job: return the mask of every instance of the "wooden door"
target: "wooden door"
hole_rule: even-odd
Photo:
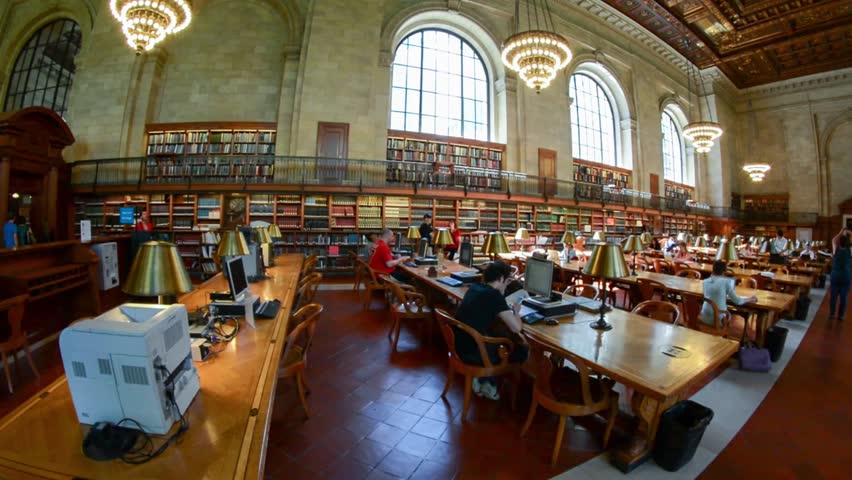
[[[555,179],[557,178],[556,171],[556,166],[557,152],[553,150],[538,148],[538,154],[539,188],[539,192],[548,197],[553,196],[556,192],[556,186]],[[545,181],[546,178],[550,181]]]
[[[348,143],[349,123],[319,122],[317,136],[317,154],[316,177],[320,183],[333,184],[339,184],[344,183],[346,176],[346,166],[344,161],[337,159],[346,159],[348,155]]]
[[[652,196],[651,204],[652,208],[660,208],[660,205],[658,197],[659,195],[659,175],[651,173],[649,176],[650,186],[649,190],[653,197]]]

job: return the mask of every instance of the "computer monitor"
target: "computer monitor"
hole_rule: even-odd
[[[471,267],[473,263],[473,257],[474,251],[473,244],[469,242],[464,242],[460,244],[459,255],[459,263],[468,267]]]
[[[417,257],[426,257],[428,252],[429,243],[428,239],[418,239],[417,248]]]
[[[225,263],[225,267],[227,270],[230,289],[234,299],[237,300],[248,290],[248,284],[243,264],[243,260],[242,256],[236,256],[231,258]]]
[[[526,262],[525,271],[525,278],[524,289],[531,294],[536,296],[549,298],[552,291],[553,263],[549,261],[535,258],[528,258]]]

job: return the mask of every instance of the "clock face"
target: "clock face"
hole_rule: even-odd
[[[247,204],[246,197],[242,196],[234,196],[227,199],[226,204],[226,211],[225,220],[226,224],[222,228],[232,228],[244,224],[246,219],[246,212]]]

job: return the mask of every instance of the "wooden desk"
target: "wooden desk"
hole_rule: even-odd
[[[614,309],[607,314],[607,320],[615,327],[606,333],[592,329],[588,326],[598,316],[578,310],[574,317],[563,319],[558,327],[542,325],[524,325],[524,330],[559,351],[567,351],[583,357],[595,371],[602,373],[635,390],[632,405],[639,419],[639,425],[630,442],[613,453],[613,463],[624,471],[630,471],[644,461],[651,453],[661,413],[682,398],[689,385],[728,360],[738,350],[737,342],[686,328],[667,324],[619,310]],[[426,275],[428,267],[403,267],[404,270],[422,283],[439,290],[456,299],[463,297],[468,287],[449,287]],[[669,346],[676,346],[687,350],[687,358],[675,358],[661,352]],[[438,277],[466,268],[450,263]]]
[[[129,465],[119,461],[99,462],[90,460],[82,454],[81,444],[88,427],[78,423],[65,376],[61,377],[0,421],[0,478],[101,479],[134,478],[226,479],[263,478],[267,438],[277,380],[277,366],[284,347],[291,307],[303,259],[303,255],[285,255],[277,259],[276,266],[266,270],[271,279],[250,285],[251,292],[265,299],[279,298],[283,306],[274,320],[258,321],[256,330],[243,323],[239,334],[222,352],[197,366],[202,388],[185,413],[191,426],[179,442],[170,446],[160,457],[142,465]],[[190,310],[207,303],[208,292],[227,290],[227,281],[219,274],[179,299]]]
[[[814,278],[810,276],[786,274],[776,274],[772,279],[779,284],[791,286],[799,290],[801,294],[808,295],[810,288],[814,281]],[[686,265],[687,268],[699,271],[709,276],[712,272],[712,264],[706,263],[697,263],[693,262]],[[761,274],[762,270],[734,268],[729,268],[736,276],[753,276]]]

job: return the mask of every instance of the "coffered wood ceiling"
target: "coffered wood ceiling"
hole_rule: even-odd
[[[852,0],[603,0],[658,36],[701,68],[717,65],[738,87],[742,88],[852,66]]]

